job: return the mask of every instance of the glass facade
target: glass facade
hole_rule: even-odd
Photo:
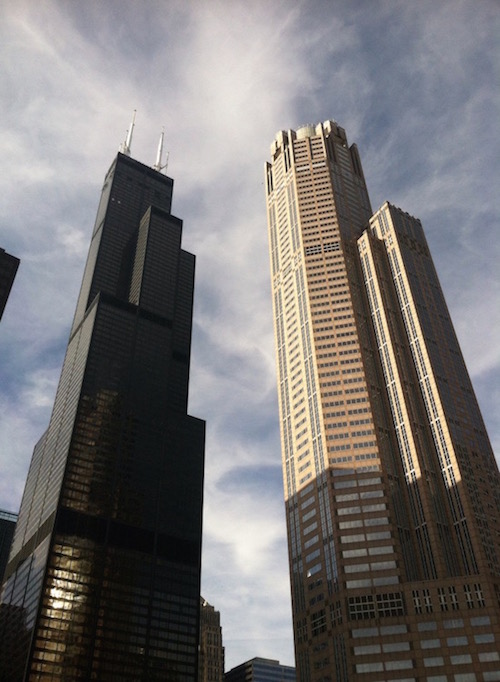
[[[7,569],[0,616],[1,680],[196,680],[199,630],[199,601],[204,445],[204,422],[187,414],[194,270],[194,256],[181,249],[182,222],[170,214],[173,180],[120,153],[106,176],[83,281],[50,424],[35,449],[20,510],[19,521]]]
[[[3,579],[4,572],[7,562],[13,537],[15,527],[17,520],[17,514],[16,514],[2,510],[0,510],[0,586]]]
[[[420,222],[387,202],[373,216],[356,145],[349,146],[345,131],[332,120],[321,124],[278,133],[271,147],[271,162],[266,165],[267,206],[284,482],[297,671],[300,682],[336,682],[428,679],[430,675],[454,681],[457,674],[500,679],[500,668],[494,655],[500,648],[500,477]],[[470,635],[479,613],[489,621],[480,644]],[[419,628],[430,623],[435,627],[423,636]],[[466,655],[454,643],[467,640]]]
[[[0,318],[1,320],[18,268],[20,262],[18,258],[6,252],[4,249],[0,248]]]
[[[295,682],[296,678],[295,668],[280,664],[277,660],[261,658],[254,658],[230,670],[225,676],[225,682]]]

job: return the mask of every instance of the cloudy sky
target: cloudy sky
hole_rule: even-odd
[[[258,655],[294,664],[283,507],[263,179],[263,166],[276,131],[333,118],[347,130],[349,140],[358,144],[374,210],[387,199],[422,220],[494,447],[500,442],[499,241],[498,235],[499,73],[500,4],[494,0],[254,0],[111,0],[96,2],[0,0],[0,93],[2,108],[0,135],[0,245],[22,261],[0,328],[0,509],[18,510],[33,446],[48,423],[84,265],[103,177],[127,131],[133,108],[138,112],[131,155],[145,163],[154,164],[158,137],[164,125],[169,156],[168,174],[175,179],[173,213],[184,220],[183,247],[198,255],[189,413],[207,420],[203,596],[221,612],[227,669]]]

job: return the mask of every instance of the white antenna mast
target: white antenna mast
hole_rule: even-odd
[[[163,128],[160,136],[157,153],[156,162],[153,167],[156,171],[161,172],[162,170],[166,170],[168,163],[169,152],[167,152],[166,160],[164,165],[162,165],[163,148],[164,136],[164,128]]]
[[[133,116],[130,128],[127,132],[126,140],[121,145],[119,151],[125,155],[130,156],[132,139],[134,127],[135,125],[136,111],[134,108]]]

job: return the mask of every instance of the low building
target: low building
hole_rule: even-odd
[[[256,657],[232,669],[225,674],[225,682],[295,682],[296,678],[296,672],[294,667],[282,665],[278,660],[268,659]]]

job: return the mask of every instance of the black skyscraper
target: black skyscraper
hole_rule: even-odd
[[[14,279],[16,275],[19,264],[19,259],[6,252],[4,249],[0,248],[0,320],[2,316],[11,290]]]
[[[13,513],[4,510],[0,510],[0,586],[3,580],[3,577],[9,554],[17,519],[17,515]]]
[[[49,428],[34,449],[3,589],[0,634],[2,680],[87,680],[112,681],[195,680],[197,662],[204,447],[204,422],[187,415],[195,256],[181,249],[182,222],[170,214],[173,180],[120,152],[106,175],[85,271]]]

